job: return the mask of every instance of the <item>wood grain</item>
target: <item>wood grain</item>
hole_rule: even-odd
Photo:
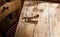
[[[25,3],[23,7],[19,21],[15,35],[15,37],[60,37],[60,28],[59,30],[60,26],[60,22],[58,20],[59,17],[57,16],[60,16],[59,13],[60,15],[59,10],[60,8],[56,8],[60,5],[56,3],[53,3],[43,2],[37,5],[36,5],[28,6],[28,7],[25,5],[27,1],[23,2]],[[32,20],[36,20],[34,21],[38,20],[38,23],[36,25],[32,23],[24,22],[26,21],[21,18],[26,17],[27,14],[28,17],[32,17],[36,15],[37,14],[39,14],[39,17],[36,19],[33,18]],[[33,10],[35,6],[37,7],[37,10],[34,10],[33,12]],[[41,9],[44,11],[39,11]],[[28,3],[30,3],[29,1]],[[36,0],[36,2],[37,2],[37,1]],[[32,14],[33,14],[33,15],[32,16]]]

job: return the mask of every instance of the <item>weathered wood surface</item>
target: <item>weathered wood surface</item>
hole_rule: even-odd
[[[24,2],[24,6],[22,10],[21,15],[19,20],[18,26],[17,26],[17,29],[15,34],[15,37],[60,37],[60,15],[59,14],[60,14],[60,8],[58,3],[39,2],[39,3],[36,1],[35,2],[31,2],[29,1],[28,3],[27,1]],[[34,17],[35,15],[39,15],[39,17],[36,18]],[[34,21],[38,21],[37,23],[34,23]],[[34,4],[34,3],[36,3]],[[31,4],[29,5],[29,4]],[[33,5],[32,5],[33,4]],[[36,4],[36,5],[35,5]]]

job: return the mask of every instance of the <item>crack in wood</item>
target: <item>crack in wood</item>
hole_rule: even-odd
[[[28,20],[30,19],[26,20],[25,21],[25,22],[37,24],[38,22],[39,21]]]
[[[32,17],[24,17],[21,19],[29,19],[38,18],[39,16],[40,15],[36,15]]]
[[[38,19],[37,21],[35,20],[36,21],[30,19],[36,18],[35,19],[39,17],[38,13],[37,15],[36,15],[32,17],[24,17],[21,19],[25,19],[25,22],[37,24],[38,23]]]

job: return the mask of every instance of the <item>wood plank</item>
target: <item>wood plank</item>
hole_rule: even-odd
[[[2,20],[8,15],[13,12],[19,8],[19,3],[18,5],[17,1],[13,2],[9,2],[0,7],[0,22]],[[3,11],[5,12],[2,12],[2,11],[4,7],[8,7],[9,8]]]
[[[26,4],[30,4],[30,3],[32,4],[31,2],[27,2],[27,1],[24,2],[24,6],[21,13],[21,15],[19,20],[19,23],[18,23],[17,30],[16,30],[15,37],[60,37],[60,29],[59,28],[60,28],[60,21],[57,20],[60,18],[59,16],[60,16],[59,14],[60,14],[60,8],[58,8],[59,5],[58,3],[48,3],[48,2],[37,3],[37,1],[35,3],[37,3],[36,5],[30,5],[30,6],[26,6]],[[38,14],[39,14],[39,18],[28,19],[28,17],[32,17]],[[34,22],[31,23],[31,22],[29,22],[29,20],[32,20],[32,21],[38,21],[38,23],[36,24]],[[22,18],[26,17],[27,19],[22,19]],[[28,22],[26,22],[27,20]],[[37,4],[39,4],[37,5]],[[41,11],[42,10],[42,11]]]
[[[49,25],[48,24],[45,24],[45,20],[43,19],[44,17],[41,15],[41,12],[39,12],[39,9],[38,12],[34,12],[32,13],[32,10],[36,8],[34,8],[35,5],[34,6],[28,6],[28,7],[25,4],[29,2],[25,2],[24,6],[20,17],[19,23],[18,24],[16,32],[15,37],[49,37],[49,27],[48,27]],[[36,19],[33,19],[33,20],[37,20],[38,21],[38,24],[30,23],[24,21],[24,19],[22,19],[25,16],[26,17],[26,13],[28,17],[32,16],[32,17],[36,15],[39,14],[39,18]],[[48,20],[46,20],[46,22],[48,22]],[[35,10],[35,11],[37,11]],[[23,14],[25,14],[23,15]],[[47,17],[46,18],[47,18]],[[42,19],[42,20],[41,19]],[[39,21],[38,20],[39,20]],[[44,23],[43,22],[44,22]]]

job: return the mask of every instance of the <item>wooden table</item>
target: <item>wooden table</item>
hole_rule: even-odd
[[[60,6],[59,8],[60,4],[56,3],[43,2],[35,1],[36,2],[29,1],[25,1],[24,4],[21,14],[17,28],[15,35],[15,37],[60,37],[60,14],[59,16],[60,12]]]

